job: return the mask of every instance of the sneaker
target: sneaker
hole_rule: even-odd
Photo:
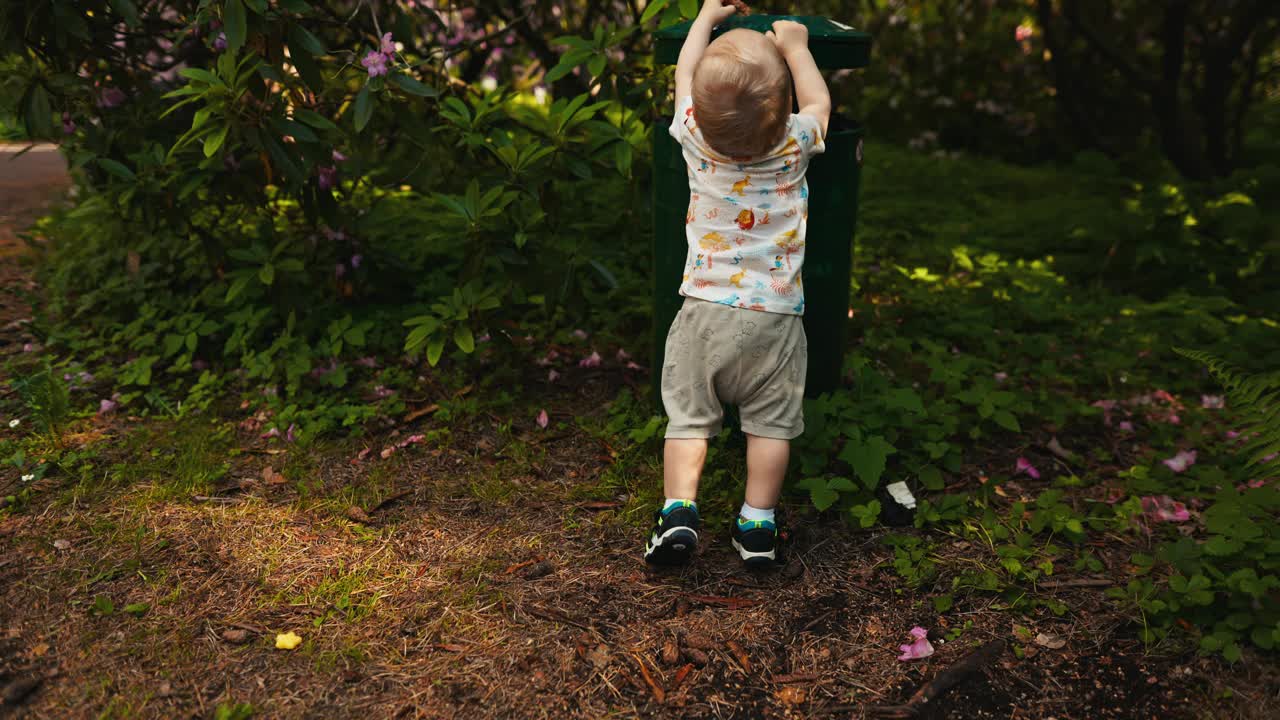
[[[733,523],[731,543],[749,569],[761,569],[773,566],[778,561],[779,531],[775,521],[748,521],[740,517]]]
[[[700,526],[700,518],[696,507],[692,502],[684,501],[686,503],[655,512],[655,525],[646,544],[644,558],[649,564],[668,566],[685,564],[690,560],[698,544],[698,530]]]

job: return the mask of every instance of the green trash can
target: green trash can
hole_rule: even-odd
[[[829,124],[825,152],[812,160],[807,175],[809,186],[809,215],[803,272],[805,299],[804,327],[810,344],[805,393],[811,397],[839,388],[847,334],[852,252],[862,160],[863,128],[833,113]],[[654,175],[654,342],[653,379],[656,401],[661,404],[661,371],[667,332],[682,303],[679,291],[688,249],[684,224],[690,195],[682,150],[664,127],[653,130]],[[735,17],[717,28],[712,38],[728,30],[742,27],[765,33],[777,19],[803,23],[809,30],[809,47],[820,69],[864,68],[870,63],[871,35],[824,18],[766,15]],[[675,64],[691,23],[687,22],[656,32],[655,60],[660,64]]]

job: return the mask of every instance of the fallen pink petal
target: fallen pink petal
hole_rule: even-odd
[[[900,650],[902,654],[898,657],[898,661],[908,661],[925,658],[934,654],[934,649],[927,637],[927,631],[917,625],[910,631],[910,635],[913,640],[910,644],[906,644],[900,645]]]
[[[1208,409],[1221,409],[1225,407],[1225,400],[1223,396],[1207,395],[1201,395],[1201,401],[1202,407]]]
[[[617,351],[616,358],[619,362],[625,362],[631,359],[631,355],[624,349],[620,349]]]
[[[99,406],[98,415],[106,415],[115,411],[118,407],[118,403],[111,399],[102,399]]]
[[[1150,520],[1166,522],[1185,522],[1190,520],[1190,514],[1184,503],[1174,500],[1165,494],[1160,496],[1143,496],[1140,500],[1144,515]]]
[[[1039,479],[1041,476],[1037,468],[1025,457],[1019,457],[1016,462],[1015,475],[1020,474],[1025,474],[1034,479]]]
[[[646,368],[638,364],[633,361],[626,363],[626,369],[636,371],[642,371]]]
[[[587,332],[581,329],[575,329],[572,334],[577,338],[581,340],[585,340],[589,337]]]
[[[560,373],[553,369],[548,372],[548,382],[556,382],[560,377]]]
[[[1133,424],[1129,421],[1126,420],[1119,423],[1118,427],[1121,431],[1128,432],[1133,432],[1134,428]]]
[[[585,368],[593,368],[600,367],[602,363],[602,359],[598,352],[593,351],[592,354],[581,360],[580,359],[579,366]]]
[[[278,428],[273,427],[269,430],[261,435],[260,438],[263,439],[276,438],[282,436]]]
[[[545,429],[549,426],[549,417],[547,411],[543,408],[539,413],[536,419],[537,424],[540,428]]]
[[[1195,464],[1197,459],[1197,451],[1193,450],[1189,451],[1179,451],[1174,457],[1163,460],[1162,463],[1175,473],[1182,473]]]

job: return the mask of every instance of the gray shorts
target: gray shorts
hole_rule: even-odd
[[[668,333],[662,377],[662,400],[670,420],[665,437],[675,439],[712,438],[722,430],[724,403],[738,406],[743,432],[756,436],[791,440],[804,432],[803,399],[807,361],[807,341],[800,316],[746,310],[687,297]]]

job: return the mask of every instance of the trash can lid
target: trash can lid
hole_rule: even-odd
[[[745,16],[733,16],[715,29],[713,39],[726,31],[739,28],[745,28],[763,32],[770,30],[774,22],[780,20],[789,20],[801,23],[808,28],[810,37],[809,46],[818,67],[828,69],[866,68],[870,59],[871,35],[824,17],[752,14]],[[681,48],[693,21],[687,21],[660,30],[655,33],[655,61],[659,64],[676,64]]]

